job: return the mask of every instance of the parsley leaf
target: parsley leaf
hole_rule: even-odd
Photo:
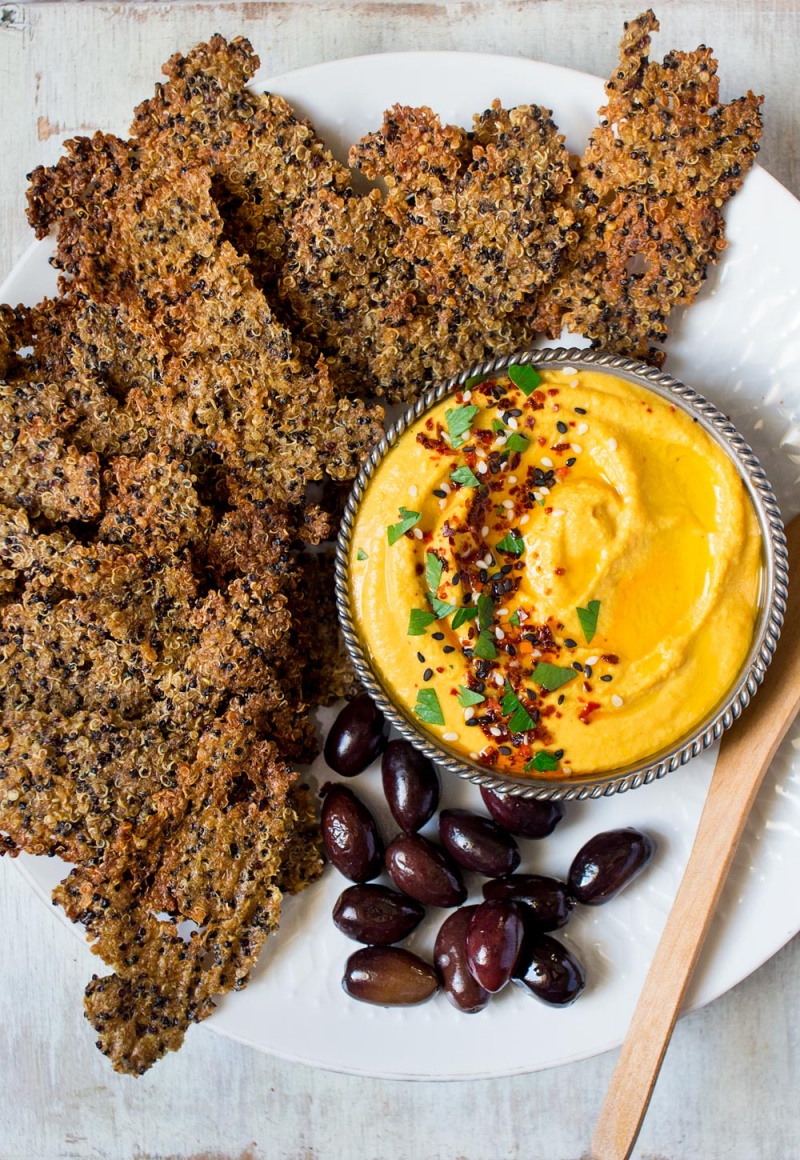
[[[451,613],[456,612],[456,606],[447,602],[441,600],[435,596],[431,596],[430,599],[436,619],[449,616]]]
[[[509,684],[505,688],[505,694],[501,702],[501,707],[504,714],[510,716],[509,728],[512,733],[520,733],[535,728],[535,723]]]
[[[506,442],[506,450],[521,452],[525,452],[530,445],[530,439],[523,434],[515,432],[509,436]]]
[[[520,556],[524,550],[524,540],[519,534],[512,531],[496,545],[498,551],[505,552],[516,556]]]
[[[492,422],[492,430],[497,433],[501,433],[505,430],[505,426],[501,420],[495,418]]]
[[[588,608],[577,607],[576,611],[587,643],[591,643],[596,631],[600,607],[600,602],[596,600],[588,601]]]
[[[488,629],[481,631],[473,648],[473,655],[483,659],[495,659],[497,655],[494,639],[490,631]]]
[[[438,591],[441,581],[444,566],[443,561],[434,553],[429,550],[426,554],[425,580],[429,591],[435,595]]]
[[[519,612],[515,610],[512,614],[509,619],[509,624],[515,627],[520,627],[521,625],[519,614]]]
[[[482,694],[475,692],[464,686],[459,686],[458,702],[464,707],[474,706],[485,701],[485,697]]]
[[[391,525],[387,528],[387,536],[389,545],[395,544],[403,535],[417,524],[422,518],[420,513],[408,510],[401,505],[399,512],[401,519],[398,523]]]
[[[414,713],[421,720],[427,723],[440,725],[444,725],[444,718],[436,691],[432,689],[420,689],[417,693],[417,701],[414,707]]]
[[[357,553],[357,557],[356,557],[358,561],[362,561],[368,559],[368,555],[363,549],[359,548]]]
[[[578,673],[573,668],[566,668],[540,661],[532,673],[532,680],[549,691],[553,691],[577,677]]]
[[[436,614],[425,609],[411,608],[410,613],[407,635],[424,635],[426,628],[432,624],[437,619]]]
[[[480,480],[466,464],[450,473],[450,479],[456,483],[464,486],[475,487],[480,486]]]
[[[477,608],[474,606],[461,606],[456,612],[451,623],[451,628],[456,629],[468,621],[474,619],[477,615]]]
[[[559,763],[548,751],[540,750],[535,755],[524,767],[526,771],[534,771],[545,772],[556,771],[559,767]]]
[[[507,373],[508,377],[514,385],[518,387],[526,396],[530,396],[534,389],[539,386],[542,380],[540,375],[534,368],[529,365],[513,365],[508,368]]]
[[[464,390],[470,390],[475,386],[489,380],[491,376],[487,374],[477,374],[470,377],[464,382]]]
[[[491,598],[482,593],[478,595],[477,609],[479,629],[482,630],[490,628],[494,618],[494,604]]]
[[[480,409],[475,405],[446,409],[445,415],[452,447],[456,449],[462,446],[465,441],[466,434],[470,431],[472,422]]]

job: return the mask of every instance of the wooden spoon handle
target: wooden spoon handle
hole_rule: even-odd
[[[787,527],[790,575],[794,579],[780,644],[760,692],[741,721],[724,736],[691,854],[637,1005],[595,1128],[591,1152],[592,1160],[628,1160],[644,1118],[683,999],[695,967],[738,844],[763,776],[800,707],[800,588],[800,516]]]

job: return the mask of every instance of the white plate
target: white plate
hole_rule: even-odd
[[[330,909],[346,882],[334,871],[285,906],[281,931],[263,954],[247,991],[223,999],[208,1028],[284,1057],[340,1071],[392,1078],[453,1079],[498,1076],[542,1069],[601,1052],[620,1044],[688,857],[714,761],[709,752],[655,785],[608,799],[568,806],[567,817],[549,840],[522,843],[523,869],[565,876],[573,854],[594,832],[629,824],[648,829],[660,845],[654,865],[626,893],[602,908],[579,910],[562,936],[585,963],[590,984],[578,1003],[566,1010],[549,1009],[510,986],[480,1016],[460,1016],[442,996],[420,1008],[385,1010],[354,1003],[339,988],[343,963],[356,946],[332,927]],[[753,171],[728,210],[729,249],[686,318],[674,321],[667,368],[705,393],[730,416],[760,456],[788,519],[800,506],[800,307],[797,273],[800,268],[800,204],[761,169]],[[379,125],[383,110],[394,103],[429,104],[446,119],[465,125],[496,96],[507,105],[536,101],[551,108],[571,150],[581,151],[604,93],[599,79],[545,64],[493,56],[415,53],[360,58],[319,65],[265,81],[263,86],[285,95],[344,159],[348,145]],[[794,728],[768,773],[736,859],[689,998],[692,1008],[710,1002],[757,968],[800,929],[800,892],[793,888],[800,875],[800,727]],[[32,303],[54,287],[47,242],[32,246],[0,291],[1,300]],[[58,861],[21,856],[17,864],[36,890],[47,899],[62,870]],[[395,830],[381,800],[380,777],[374,769],[351,784],[377,812],[387,839]],[[455,780],[443,786],[443,804],[480,806],[478,791]],[[429,955],[442,912],[434,913],[406,945]],[[319,761],[311,774],[322,782],[328,775]],[[87,973],[101,966],[87,953]]]

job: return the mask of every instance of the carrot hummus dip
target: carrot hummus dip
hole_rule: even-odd
[[[529,366],[511,366],[506,377],[475,379],[422,416],[380,463],[360,505],[351,542],[352,603],[360,633],[390,697],[455,755],[511,775],[585,775],[633,765],[674,742],[702,720],[730,688],[748,652],[758,608],[761,573],[760,539],[755,513],[735,466],[698,423],[668,400],[609,373],[569,368],[538,371]]]

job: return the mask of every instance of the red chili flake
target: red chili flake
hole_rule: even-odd
[[[589,701],[583,708],[579,714],[579,718],[581,722],[587,725],[591,723],[589,719],[592,713],[601,707],[600,703]]]
[[[445,668],[442,666],[438,666],[435,671],[440,674],[445,672]]]
[[[551,450],[558,453],[562,453],[566,450],[571,449],[571,443],[559,443],[551,446]]]
[[[550,388],[547,393],[548,395],[552,397],[557,396],[559,392],[558,388]]]
[[[543,436],[539,436],[537,440],[538,444],[542,447],[546,445],[546,440]]]
[[[619,657],[615,654],[608,653],[610,654],[602,654],[601,659],[611,664],[619,664]]]
[[[566,467],[560,467],[555,469],[555,475],[562,479],[568,476],[570,469]]]
[[[566,569],[562,567],[560,567],[555,569],[555,575],[561,576],[565,574],[566,573]]]

